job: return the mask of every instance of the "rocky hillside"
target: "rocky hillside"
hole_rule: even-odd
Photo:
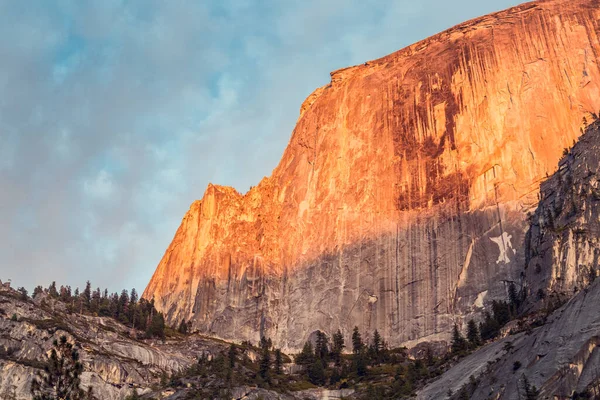
[[[591,276],[596,276],[600,263],[600,135],[598,133],[598,123],[594,123],[591,128],[568,153],[566,148],[564,157],[560,161],[558,171],[541,185],[540,194],[541,201],[535,213],[531,218],[531,227],[526,240],[526,252],[527,256],[526,275],[529,292],[536,297],[564,299],[586,286]]]
[[[330,335],[340,327],[347,341],[355,324],[365,333],[378,329],[391,345],[413,345],[420,341],[446,341],[455,322],[462,326],[466,317],[476,316],[493,299],[505,297],[505,280],[521,281],[522,266],[526,261],[523,243],[528,227],[527,213],[537,205],[539,182],[554,172],[565,147],[571,146],[583,126],[583,118],[600,109],[600,40],[600,8],[597,0],[541,0],[472,20],[385,57],[331,73],[331,83],[313,93],[302,105],[300,118],[282,158],[272,175],[243,195],[228,187],[209,185],[202,200],[193,203],[145,291],[172,324],[191,319],[194,328],[216,337],[257,341],[262,334],[272,338],[279,348],[296,349],[318,329]]]
[[[214,354],[226,348],[225,344],[197,336],[191,336],[184,340],[169,340],[165,342],[152,340],[137,340],[133,338],[134,332],[110,318],[92,317],[67,312],[65,305],[45,295],[37,296],[35,300],[23,298],[19,292],[5,287],[0,287],[0,399],[10,399],[13,395],[18,399],[31,399],[30,387],[33,376],[41,368],[54,340],[64,335],[79,345],[79,352],[85,371],[82,378],[83,387],[93,386],[95,397],[105,400],[122,399],[136,387],[140,393],[150,392],[160,381],[162,376],[184,369],[197,361],[198,356]]]
[[[463,385],[468,385],[471,376],[478,379],[471,398],[518,399],[524,394],[523,379],[540,389],[539,399],[572,398],[575,392],[600,395],[600,278],[597,278],[600,234],[599,224],[600,134],[600,122],[594,122],[578,142],[561,160],[558,171],[541,185],[541,199],[537,209],[531,218],[532,225],[527,237],[526,255],[527,259],[525,287],[528,297],[529,316],[524,319],[521,327],[513,325],[515,331],[522,331],[483,348],[468,357],[451,369],[438,380],[420,392],[419,399],[439,399],[445,397],[449,388],[456,394]],[[547,318],[543,316],[562,302],[567,302]]]

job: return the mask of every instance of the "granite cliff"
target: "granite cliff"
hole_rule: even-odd
[[[531,219],[531,226],[527,236],[525,251],[528,262],[524,270],[524,286],[528,295],[530,312],[518,323],[513,322],[505,331],[514,333],[471,354],[418,393],[418,399],[444,399],[449,389],[456,394],[473,377],[477,383],[471,394],[473,399],[523,399],[523,376],[540,390],[539,399],[565,399],[578,398],[574,393],[579,393],[582,398],[596,398],[600,392],[600,304],[600,278],[596,278],[600,245],[598,180],[600,176],[600,122],[594,122],[571,150],[561,159],[558,170],[541,185],[541,199]],[[562,302],[567,303],[553,312],[548,312]],[[525,329],[518,326],[530,326]]]
[[[272,174],[244,195],[228,187],[209,185],[201,201],[193,202],[144,293],[173,324],[189,319],[196,330],[222,338],[255,341],[263,334],[285,349],[297,349],[317,329],[329,334],[341,327],[348,339],[355,324],[365,333],[377,329],[394,345],[447,339],[451,326],[480,311],[490,300],[506,296],[505,283],[511,280],[523,285],[527,278],[522,266],[537,262],[524,252],[529,213],[537,206],[540,181],[554,172],[564,150],[580,136],[584,118],[600,110],[600,71],[599,66],[600,0],[550,0],[533,2],[467,22],[381,59],[331,73],[331,83],[317,90],[302,104],[300,117],[281,161]],[[556,286],[556,279],[547,279],[548,284]],[[533,231],[526,240],[537,240]]]

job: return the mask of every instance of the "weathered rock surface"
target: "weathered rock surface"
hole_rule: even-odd
[[[516,400],[524,398],[523,375],[534,385],[541,390],[539,399],[570,399],[574,391],[581,392],[592,386],[596,386],[596,393],[600,393],[600,305],[600,278],[593,285],[577,294],[565,305],[553,314],[546,325],[533,330],[531,334],[521,333],[507,337],[484,347],[467,357],[417,394],[418,399],[445,399],[449,389],[456,394],[461,387],[469,382],[470,376],[481,379],[471,399],[489,399]],[[521,362],[521,367],[515,371],[515,361]],[[512,342],[512,349],[506,350],[507,342]]]
[[[526,256],[529,261],[525,269],[529,306],[549,307],[551,302],[569,299],[568,303],[553,313],[544,326],[534,329],[530,334],[520,333],[484,347],[465,359],[419,393],[419,399],[443,399],[450,388],[455,394],[471,377],[482,377],[472,399],[520,399],[519,391],[523,394],[523,375],[541,391],[539,399],[571,398],[574,392],[582,392],[593,387],[596,394],[600,394],[600,278],[590,282],[589,268],[597,269],[600,237],[600,198],[598,190],[598,180],[600,176],[600,122],[594,122],[560,163],[558,171],[541,184],[541,199],[537,209],[531,218],[531,228],[527,236]],[[514,364],[517,360],[523,366],[515,371]],[[510,341],[513,348],[508,350],[504,347]],[[536,295],[541,289],[545,296]]]
[[[314,92],[302,106],[301,114],[283,158],[271,176],[243,195],[231,188],[209,185],[202,200],[193,203],[145,291],[173,325],[182,319],[191,320],[195,329],[223,338],[256,341],[262,333],[285,349],[297,349],[315,329],[330,333],[340,328],[348,338],[355,324],[365,331],[379,330],[392,345],[447,339],[450,327],[494,298],[506,296],[503,280],[519,280],[525,259],[522,247],[527,227],[526,212],[536,206],[539,181],[554,171],[563,151],[579,136],[583,117],[600,109],[599,31],[600,2],[596,0],[551,0],[530,3],[468,22],[378,60],[333,72],[330,84]]]
[[[159,382],[162,374],[176,372],[194,363],[201,354],[212,355],[224,349],[225,345],[197,336],[190,336],[184,341],[140,341],[130,338],[129,329],[109,318],[85,316],[67,313],[63,304],[43,296],[33,301],[24,301],[19,298],[19,293],[13,290],[0,287],[0,399],[9,398],[14,394],[17,399],[31,399],[30,386],[34,375],[43,366],[42,362],[52,347],[53,341],[63,335],[79,344],[79,354],[85,370],[82,376],[82,384],[86,387],[92,384],[96,398],[105,400],[122,399],[135,387],[142,393],[150,392],[152,385]],[[13,314],[18,321],[13,320]]]
[[[574,292],[586,286],[589,282],[590,273],[597,276],[600,256],[600,125],[596,121],[580,139],[570,152],[563,157],[555,174],[541,185],[540,204],[531,220],[532,225],[527,235],[526,248],[527,259],[526,278],[530,294],[536,297],[556,297],[569,298]]]

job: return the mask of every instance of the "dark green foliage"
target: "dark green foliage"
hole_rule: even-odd
[[[275,374],[278,375],[282,374],[282,367],[283,363],[282,354],[280,349],[276,349],[275,352],[274,368],[273,369]]]
[[[235,365],[237,352],[236,349],[235,345],[232,343],[230,346],[228,353],[228,355],[229,367],[233,369]]]
[[[513,348],[514,350],[514,346],[512,342],[513,341],[508,341],[504,343],[503,350],[507,351],[505,352],[510,352]]]
[[[470,400],[470,398],[467,387],[465,386],[463,386],[459,392],[458,395],[457,399],[460,400]]]
[[[295,358],[295,363],[298,365],[306,366],[311,364],[313,363],[315,359],[312,345],[310,341],[306,341],[304,345],[302,351]]]
[[[188,329],[188,325],[185,320],[182,320],[179,325],[178,330],[178,332],[185,335],[186,334],[187,334]]]
[[[357,354],[361,352],[364,346],[361,335],[358,329],[359,328],[355,326],[353,331],[352,338],[353,354]]]
[[[37,297],[39,294],[43,293],[43,289],[42,286],[39,285],[35,287],[32,296],[33,298]]]
[[[507,302],[501,301],[493,301],[492,306],[493,316],[500,326],[504,325],[511,320],[510,306]]]
[[[532,386],[528,380],[524,373],[522,376],[522,384],[525,395],[525,400],[537,400],[540,393],[536,386]]]
[[[139,299],[136,289],[132,289],[131,294],[126,290],[121,291],[121,295],[117,293],[109,294],[107,288],[103,292],[98,288],[92,292],[89,280],[84,290],[80,295],[78,287],[72,295],[71,286],[60,286],[60,292],[56,290],[56,282],[52,283],[47,291],[49,295],[65,303],[69,312],[74,312],[115,318],[124,325],[146,332],[151,336],[164,337],[164,328],[160,329],[164,324],[164,316],[158,314],[153,300],[149,302],[145,299]],[[34,297],[44,291],[40,286],[34,290]]]
[[[13,313],[12,317],[11,315],[11,321],[15,322],[18,321],[18,317],[17,317],[16,313]]]
[[[28,292],[24,287],[20,287],[16,290],[20,293],[21,300],[23,301],[27,301],[28,299]]]
[[[130,294],[130,298],[129,302],[132,304],[134,304],[138,302],[139,298],[137,292],[135,288],[132,288]]]
[[[73,400],[92,399],[93,397],[90,389],[87,393],[80,387],[80,376],[83,371],[82,365],[79,361],[79,354],[71,343],[68,342],[66,336],[62,336],[59,341],[55,341],[48,360],[44,368],[44,372],[34,379],[31,386],[31,392],[34,400],[49,400],[68,399]]]
[[[58,298],[59,295],[56,286],[56,282],[53,281],[49,287],[48,290],[49,295],[54,298]]]
[[[129,295],[126,289],[123,289],[118,299],[117,306],[117,313],[116,318],[120,321],[125,324],[129,321],[129,312],[130,308],[129,301]]]
[[[543,300],[546,296],[546,295],[543,289],[541,288],[539,289],[538,290],[536,296],[538,300]]]
[[[315,348],[315,357],[320,360],[322,360],[324,364],[328,361],[329,351],[328,339],[326,335],[322,331],[317,331],[317,334]]]
[[[84,291],[82,292],[82,296],[84,303],[85,306],[88,307],[90,306],[91,298],[91,285],[90,281],[87,281],[86,284]]]
[[[513,364],[513,372],[516,371],[521,368],[522,364],[521,362],[517,360]]]
[[[467,339],[472,348],[476,348],[476,347],[480,346],[481,342],[479,331],[479,330],[474,320],[472,320],[472,319],[468,321],[467,326]]]
[[[453,353],[459,353],[467,349],[467,343],[466,341],[460,332],[458,328],[457,324],[454,324],[452,336],[451,348]]]
[[[494,300],[492,303],[492,314],[486,311],[484,314],[484,321],[480,324],[479,328],[481,339],[486,340],[494,339],[500,333],[500,329],[508,322],[511,320],[511,307],[508,302]]]
[[[101,292],[100,288],[97,288],[96,290],[92,292],[90,304],[89,309],[92,314],[97,314],[99,311],[101,300]]]
[[[262,336],[259,343],[259,346],[261,349],[266,347],[267,349],[271,349],[272,345],[272,342],[270,338],[265,338],[267,337]]]
[[[259,367],[259,374],[262,379],[266,382],[270,382],[270,366],[271,362],[270,357],[269,347],[265,344],[262,348],[261,357]]]
[[[155,337],[160,338],[164,340],[165,338],[165,324],[164,317],[162,313],[156,313],[151,319],[151,321],[146,330],[146,335],[149,337]]]
[[[341,355],[345,347],[344,338],[339,328],[338,331],[333,335],[332,342],[331,356],[336,365],[339,366],[341,362]]]
[[[355,373],[359,376],[363,376],[367,375],[367,370],[368,360],[364,350],[361,350],[353,356],[352,368]]]
[[[492,339],[498,335],[500,328],[500,326],[496,320],[492,317],[490,313],[486,311],[484,314],[484,321],[480,323],[479,332],[480,330],[480,335],[483,340],[488,340]]]
[[[373,340],[368,350],[369,357],[371,361],[374,365],[378,365],[383,361],[384,345],[385,345],[378,330],[374,330]]]
[[[316,360],[316,361],[312,363],[308,369],[308,375],[310,382],[316,385],[324,385],[326,380],[325,369],[323,363],[320,358]]]
[[[510,310],[510,314],[509,318],[518,316],[518,311],[521,304],[521,298],[515,286],[514,282],[510,282],[508,286],[508,297]]]

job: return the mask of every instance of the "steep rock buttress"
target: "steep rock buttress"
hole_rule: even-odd
[[[580,135],[584,117],[600,109],[599,31],[600,2],[596,0],[555,0],[530,3],[468,22],[378,60],[333,72],[330,84],[314,92],[302,106],[301,114],[288,146],[272,175],[243,195],[230,188],[210,185],[202,199],[191,206],[143,295],[152,298],[172,323],[185,319],[202,332],[230,339],[256,341],[263,333],[283,348],[296,349],[317,329],[330,334],[339,328],[348,336],[356,324],[364,333],[377,329],[394,345],[446,339],[453,324],[478,311],[492,299],[505,296],[504,281],[519,280],[525,259],[522,247],[527,226],[526,213],[537,205],[539,182],[554,171],[563,151]]]

